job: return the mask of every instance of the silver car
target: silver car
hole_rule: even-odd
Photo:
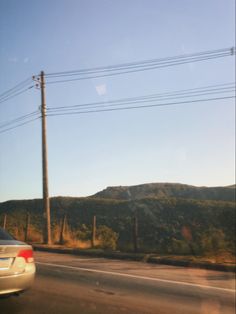
[[[0,227],[0,296],[5,295],[18,294],[26,290],[33,284],[35,273],[35,265],[33,255],[33,251],[31,246],[25,243],[16,240],[4,230]]]

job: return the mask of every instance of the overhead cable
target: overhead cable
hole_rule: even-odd
[[[30,86],[22,90],[18,91],[14,93],[11,93],[11,94],[0,99],[0,103],[2,103],[8,101],[8,100],[13,98],[19,95],[24,93],[30,89],[34,87],[34,85]]]
[[[34,118],[28,121],[24,122],[21,123],[16,125],[17,126],[10,127],[6,129],[0,130],[0,134],[7,132],[14,129],[22,126],[32,122],[39,119],[41,117],[37,117],[35,118]]]
[[[16,118],[8,121],[1,124],[0,125],[0,129],[8,127],[9,125],[18,123],[24,120],[26,120],[33,117],[34,116],[38,115],[40,113],[37,111],[35,111],[30,113]]]
[[[15,93],[25,88],[31,83],[32,79],[33,78],[29,77],[8,90],[0,94],[0,101],[5,98],[10,96]]]
[[[235,98],[235,94],[233,97],[233,95],[231,96],[220,97],[210,98],[205,98],[190,100],[185,101],[181,101],[166,103],[153,104],[145,105],[133,106],[118,108],[98,109],[87,110],[82,111],[82,110],[79,111],[59,113],[48,113],[47,115],[48,117],[53,116],[64,116],[69,115],[88,114],[101,112],[116,111],[125,110],[138,109],[156,107],[172,106],[181,104],[185,104],[201,102],[205,102],[221,100],[231,99]]]
[[[149,70],[166,67],[174,66],[183,64],[203,61],[230,56],[236,53],[234,47],[232,48],[228,48],[203,52],[192,54],[188,54],[166,58],[146,60],[137,62],[126,63],[114,65],[76,70],[50,73],[46,73],[45,76],[48,80],[47,79],[47,84],[51,84],[69,82],[75,81],[102,77],[119,75],[124,74]],[[52,80],[56,78],[60,79]],[[66,77],[66,79],[63,78]]]
[[[184,54],[172,57],[145,60],[141,61],[112,65],[100,67],[89,68],[69,71],[60,72],[48,73],[45,74],[46,77],[53,77],[66,76],[76,74],[81,74],[100,71],[104,71],[116,69],[117,69],[140,66],[145,66],[155,63],[153,64],[160,63],[165,63],[177,61],[185,59],[189,59],[198,57],[202,58],[209,56],[216,56],[224,54],[229,55],[235,54],[235,53],[234,49],[230,48],[225,48],[223,49],[213,50],[202,52],[190,54]]]
[[[76,110],[79,108],[86,109],[108,107],[121,106],[129,104],[150,102],[159,101],[165,101],[174,99],[185,98],[192,98],[201,96],[222,94],[231,93],[235,92],[235,88],[231,82],[229,85],[221,84],[223,85],[213,85],[208,87],[204,87],[192,89],[188,89],[170,92],[155,94],[153,94],[136,97],[123,98],[115,100],[95,102],[75,105],[70,106],[50,107],[48,109],[48,113],[63,111],[64,112]]]

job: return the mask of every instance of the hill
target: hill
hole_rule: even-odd
[[[91,197],[96,198],[100,198],[122,200],[137,200],[145,198],[182,198],[187,199],[206,200],[235,201],[235,185],[228,186],[224,187],[198,187],[184,184],[168,183],[151,183],[149,184],[145,184],[133,186],[121,186],[109,187],[102,191],[97,193]]]
[[[95,214],[97,218],[97,226],[106,225],[119,235],[118,246],[120,250],[129,250],[133,249],[134,218],[138,223],[138,240],[140,250],[180,254],[201,254],[211,251],[229,250],[235,252],[235,203],[231,201],[225,201],[225,199],[233,199],[234,194],[230,194],[229,190],[235,191],[232,187],[214,188],[197,188],[185,185],[167,184],[151,184],[132,187],[125,187],[109,188],[91,197],[78,198],[70,197],[56,197],[50,199],[52,227],[54,240],[58,241],[58,229],[62,218],[66,213],[69,229],[74,238],[81,239],[89,239],[91,232],[92,219]],[[32,241],[39,241],[37,235],[42,234],[44,219],[42,200],[37,199],[33,200],[27,200],[9,201],[0,203],[0,226],[3,222],[4,215],[7,214],[7,228],[18,237],[22,235],[24,230],[27,212],[30,212]],[[218,200],[203,199],[212,197]],[[125,198],[129,192],[129,199]]]

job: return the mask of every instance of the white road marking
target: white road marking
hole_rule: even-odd
[[[100,261],[100,259],[92,258],[79,258],[75,259],[71,259],[69,260],[70,262],[73,261]]]
[[[86,261],[96,261],[94,262],[99,261],[100,261],[100,259],[90,258],[79,258],[75,259],[71,259],[65,260],[70,262],[79,261],[79,262]],[[47,259],[47,258],[43,257],[43,259],[46,263]]]
[[[153,281],[169,283],[174,284],[189,286],[194,287],[204,288],[222,291],[231,292],[235,293],[235,289],[230,289],[218,287],[204,285],[192,283],[177,281],[170,280],[157,278],[144,276],[128,274],[124,273],[108,271],[100,270],[95,269],[78,267],[65,265],[56,264],[52,263],[36,262],[36,264],[50,266],[62,268],[69,269],[84,271],[89,272],[100,273],[110,275],[126,277],[138,279],[148,280]]]

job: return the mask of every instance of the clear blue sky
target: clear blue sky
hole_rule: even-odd
[[[41,71],[54,72],[144,60],[230,47],[235,45],[235,0],[180,0],[176,1],[156,0],[43,0],[39,1],[25,0],[0,0],[0,94],[7,90],[26,78]],[[217,101],[166,107],[48,118],[49,195],[87,196],[107,187],[117,185],[133,185],[152,182],[177,182],[201,186],[229,185],[234,183],[235,127],[234,100],[222,100]],[[150,94],[231,82],[235,80],[233,56],[210,61],[114,77],[101,78],[46,86],[47,105],[51,107],[71,105],[89,102],[139,96]],[[42,196],[42,180],[40,119],[29,124],[0,135],[1,154],[0,159],[0,200],[38,198]],[[37,110],[40,105],[40,90],[31,90],[0,105],[0,123]]]

